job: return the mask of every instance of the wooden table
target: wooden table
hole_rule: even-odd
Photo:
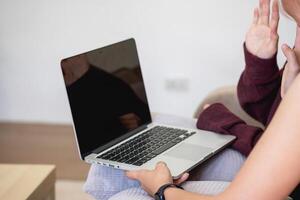
[[[7,200],[55,200],[55,165],[26,165],[4,164],[0,164],[0,199]]]

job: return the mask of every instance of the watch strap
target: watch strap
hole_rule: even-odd
[[[183,188],[182,187],[172,183],[167,183],[169,184],[166,184],[160,187],[159,189],[155,194],[155,200],[165,200],[164,191],[168,188],[172,187],[174,188],[178,188],[183,190]]]

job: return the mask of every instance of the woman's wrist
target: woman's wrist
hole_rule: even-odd
[[[220,199],[219,196],[208,196],[204,195],[204,196],[200,194],[188,192],[184,190],[182,190],[178,188],[169,188],[167,189],[166,189],[164,194],[165,198],[165,200],[181,200],[185,199],[194,200],[215,200]]]
[[[175,187],[170,187],[168,188],[164,191],[164,195],[166,200],[173,200],[180,199],[180,196],[178,196],[178,192],[184,191],[180,189]]]

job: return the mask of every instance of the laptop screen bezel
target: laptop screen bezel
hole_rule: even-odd
[[[135,129],[132,130],[119,137],[116,138],[103,145],[100,145],[95,149],[88,152],[82,152],[82,151],[79,144],[79,139],[77,135],[75,123],[73,117],[69,98],[67,94],[67,89],[65,84],[64,84],[68,102],[69,107],[71,114],[72,121],[72,125],[78,149],[79,155],[80,153],[80,158],[83,160],[89,155],[93,153],[98,154],[119,143],[129,138],[143,130],[147,128],[147,126],[153,122],[151,114],[150,115],[150,120],[141,125]],[[130,39],[125,40],[112,44],[102,47],[85,52],[77,54],[76,55],[61,59],[61,62],[66,59],[74,57],[91,52],[97,50],[104,49],[121,43],[128,42],[133,42],[134,44],[140,69],[142,78],[143,78],[143,83],[145,86],[145,84],[142,71],[138,53],[137,48],[136,42],[134,38],[130,38]],[[149,103],[147,96],[147,91],[145,87],[144,86],[148,109],[151,113]],[[61,66],[62,73],[63,75],[63,71]],[[64,78],[63,76],[63,80],[64,82]]]

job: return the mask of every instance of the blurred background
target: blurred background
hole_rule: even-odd
[[[69,182],[81,185],[87,174],[88,166],[80,162],[72,133],[71,122],[71,114],[68,106],[66,93],[60,68],[60,59],[133,37],[136,39],[149,102],[152,111],[187,117],[191,117],[202,99],[212,90],[221,86],[236,84],[244,67],[244,60],[242,47],[246,32],[252,20],[253,9],[257,4],[259,0],[188,0],[91,0],[87,1],[77,0],[26,0],[0,0],[0,140],[0,163],[49,163],[57,165],[57,178],[64,181],[59,183],[60,188],[68,180],[81,180]],[[294,24],[282,17],[280,28],[280,44],[286,42],[292,46],[295,30]],[[283,54],[279,52],[278,61],[281,66],[284,61]]]

